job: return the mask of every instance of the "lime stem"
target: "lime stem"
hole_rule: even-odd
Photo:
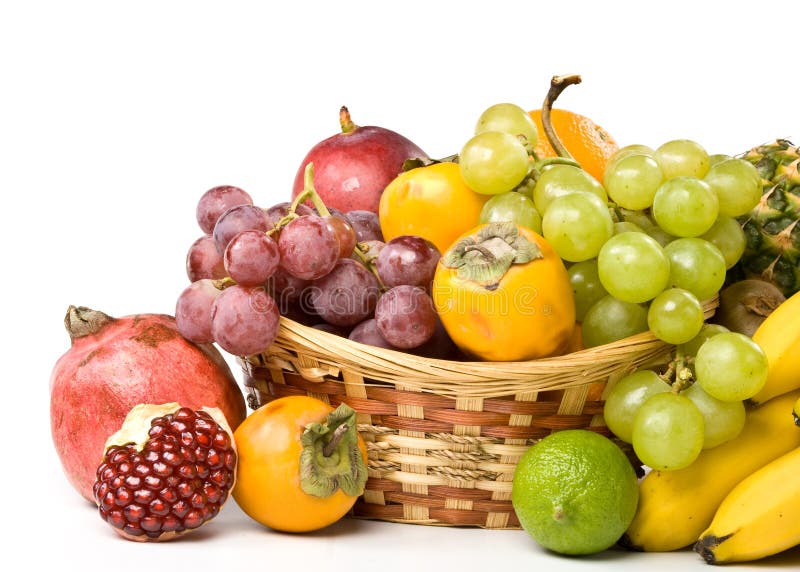
[[[323,448],[322,452],[325,457],[330,457],[334,453],[345,434],[349,431],[350,427],[348,423],[343,423],[335,429],[331,439]]]
[[[551,80],[551,84],[542,106],[542,110],[541,115],[543,127],[548,140],[553,148],[560,157],[574,159],[558,137],[553,128],[551,118],[551,112],[553,104],[565,88],[570,85],[582,83],[581,75],[567,75],[565,76],[554,76]]]

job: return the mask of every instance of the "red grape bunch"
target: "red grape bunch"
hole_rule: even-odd
[[[196,218],[204,234],[190,246],[185,267],[191,283],[178,297],[175,314],[178,328],[186,338],[197,343],[215,343],[232,355],[243,356],[264,352],[276,339],[282,315],[313,327],[345,336],[357,342],[435,357],[449,357],[455,347],[442,328],[429,293],[440,253],[432,243],[418,236],[399,236],[385,243],[377,214],[359,209],[345,213],[325,207],[313,187],[313,165],[308,166],[306,190],[291,202],[282,202],[265,209],[255,205],[249,193],[235,186],[217,186],[205,192],[197,203]]]

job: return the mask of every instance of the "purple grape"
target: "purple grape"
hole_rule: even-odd
[[[280,314],[276,303],[267,293],[264,287],[247,287],[235,285],[224,289],[214,303],[211,310],[211,331],[214,341],[225,350],[233,355],[244,356],[260,353],[272,345],[277,335],[280,322]]]
[[[229,242],[224,255],[224,264],[229,276],[237,283],[244,286],[255,286],[265,284],[278,267],[280,260],[280,254],[277,245],[273,239],[261,231],[250,230],[239,233]]]
[[[287,215],[291,206],[291,202],[281,202],[270,207],[265,211],[270,230],[274,228],[277,223]],[[303,216],[315,213],[311,208],[303,204],[298,204],[295,210],[295,214],[299,216]]]
[[[438,249],[430,242],[418,236],[404,235],[389,240],[380,252],[376,262],[377,272],[384,285],[389,288],[401,285],[419,286],[427,289],[432,282],[440,256]]]
[[[267,281],[266,285],[268,291],[278,304],[281,314],[285,314],[290,304],[297,302],[305,289],[310,283],[310,281],[295,277],[288,273],[283,267],[279,266]]]
[[[323,277],[333,269],[339,257],[339,243],[335,235],[323,218],[316,215],[306,215],[293,220],[282,229],[278,242],[281,259],[281,266],[290,274],[298,278],[312,280]]]
[[[196,219],[201,229],[207,234],[211,234],[219,217],[229,209],[235,206],[247,204],[252,206],[253,202],[249,194],[240,188],[228,185],[214,187],[205,192],[198,202],[196,209]]]
[[[353,210],[348,212],[344,215],[356,232],[357,240],[361,242],[372,240],[385,241],[381,229],[379,216],[374,212],[366,210]]]
[[[407,285],[400,285],[392,288],[383,294],[379,300],[375,309],[375,317],[380,334],[391,344],[399,348],[408,349],[417,347],[430,340],[435,331],[438,318],[432,300],[425,290],[417,286]]]
[[[213,236],[217,250],[222,255],[231,239],[241,232],[248,230],[257,230],[265,233],[269,227],[265,212],[259,207],[252,205],[240,205],[231,208],[221,215],[216,224],[213,231]]]
[[[397,349],[388,342],[381,334],[377,326],[377,322],[374,318],[370,318],[359,323],[350,333],[348,338],[353,341],[365,344],[388,349]]]
[[[179,296],[176,304],[175,315],[176,326],[183,337],[193,342],[202,344],[214,342],[211,328],[211,320],[212,306],[222,291],[215,287],[211,279],[199,279],[184,289]]]
[[[378,281],[373,274],[357,261],[347,258],[338,259],[332,271],[323,277],[314,281],[309,290],[309,301],[320,317],[328,323],[338,326],[352,326],[372,316],[380,293]]]
[[[227,275],[224,265],[223,258],[217,250],[213,239],[210,235],[206,235],[197,239],[190,247],[187,254],[186,265],[186,270],[188,278],[192,282],[202,279],[211,279],[215,280],[223,278]]]

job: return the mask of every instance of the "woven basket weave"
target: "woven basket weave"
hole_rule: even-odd
[[[364,494],[354,506],[354,516],[390,521],[430,525],[473,526],[495,529],[520,528],[510,500],[513,474],[517,461],[529,446],[557,429],[586,428],[611,436],[602,419],[602,393],[607,384],[638,367],[662,361],[672,348],[646,332],[614,343],[557,357],[524,362],[463,362],[432,359],[365,345],[283,318],[278,338],[268,352],[240,359],[250,407],[254,409],[271,400],[290,395],[310,395],[336,406],[343,402],[358,411],[358,430],[367,443],[369,476]],[[713,313],[714,304],[705,304],[706,315]]]

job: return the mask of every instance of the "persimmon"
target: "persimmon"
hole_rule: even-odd
[[[305,396],[288,396],[271,401],[250,414],[233,434],[239,454],[236,486],[233,493],[234,499],[246,514],[264,526],[284,532],[307,532],[321,529],[341,519],[352,507],[363,491],[367,476],[365,443],[356,430],[355,412],[344,403],[335,409],[321,400]]]
[[[565,266],[550,244],[540,235],[525,227],[510,223],[496,222],[478,226],[461,236],[441,258],[434,278],[432,293],[435,307],[449,335],[462,351],[478,359],[496,361],[520,361],[560,355],[570,350],[575,323],[574,295]]]

